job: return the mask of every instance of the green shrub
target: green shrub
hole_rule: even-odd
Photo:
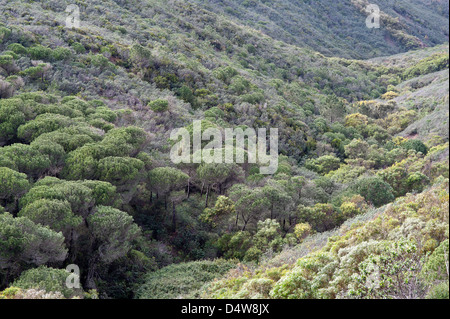
[[[395,199],[394,191],[390,185],[378,177],[362,177],[357,180],[353,186],[351,186],[351,190],[364,197],[366,201],[370,202],[377,207],[384,205],[391,202]]]
[[[70,58],[72,54],[71,50],[67,48],[61,47],[59,47],[54,50],[53,51],[51,55],[53,60],[58,61],[62,60],[66,60]]]
[[[151,102],[147,105],[155,112],[160,113],[164,112],[168,110],[169,104],[167,100],[159,99],[156,100]]]
[[[415,150],[416,152],[420,152],[424,154],[425,155],[427,155],[428,151],[428,149],[427,147],[422,141],[414,139],[411,139],[401,144],[401,147],[406,149],[409,150]]]
[[[28,68],[24,70],[19,73],[21,75],[30,77],[32,79],[37,79],[41,78],[42,80],[45,71],[44,66],[45,68],[46,64],[40,64],[40,65],[33,67]]]
[[[67,288],[66,284],[66,280],[70,273],[63,269],[59,269],[49,268],[45,266],[40,266],[40,267],[28,270],[21,274],[21,276],[14,282],[13,286],[23,289],[31,289],[44,290],[47,292],[59,292],[63,294],[65,298],[70,298],[82,295],[82,289],[77,289]]]
[[[51,48],[45,47],[41,45],[36,45],[38,46],[31,47],[28,49],[28,53],[32,59],[39,60],[48,60],[51,56],[53,52]]]
[[[190,298],[195,297],[199,289],[205,284],[217,278],[222,276],[231,269],[236,266],[236,262],[220,259],[213,261],[200,261],[171,265],[146,275],[144,284],[138,288],[136,295],[140,299],[149,299],[147,298],[158,299]]]
[[[71,46],[77,54],[82,54],[86,52],[86,50],[84,46],[80,43],[76,42],[73,42]]]
[[[109,61],[110,60],[101,54],[97,54],[92,56],[91,57],[91,64],[95,67],[97,67],[101,69],[109,68],[113,68],[115,66]]]
[[[412,191],[421,192],[430,184],[430,179],[425,175],[419,172],[414,172],[408,176],[408,178],[406,182],[408,189],[408,191]]]
[[[426,296],[426,299],[449,299],[449,282],[447,281],[448,282],[443,282],[434,286],[431,288]]]
[[[327,174],[332,171],[338,170],[341,164],[340,159],[334,156],[326,155],[313,160],[309,160],[305,163],[305,167],[316,172],[320,174]]]
[[[449,53],[443,53],[441,54],[435,54],[422,60],[418,63],[407,69],[403,72],[402,77],[405,79],[409,79],[417,76],[426,74],[444,69],[449,67]]]
[[[4,42],[4,41],[8,39],[11,34],[11,30],[5,27],[0,25],[0,44]]]
[[[12,55],[2,54],[4,55],[0,55],[0,67],[3,67],[9,65],[13,62],[14,59]]]
[[[27,49],[22,45],[18,43],[13,43],[9,45],[8,48],[10,50],[17,54],[25,54],[27,53]]]

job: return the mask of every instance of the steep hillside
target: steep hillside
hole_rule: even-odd
[[[439,182],[434,186],[418,195],[409,195],[389,205],[347,221],[340,229],[308,238],[301,245],[286,250],[274,258],[268,258],[257,268],[242,265],[230,272],[222,279],[213,281],[202,288],[201,294],[206,298],[275,298],[298,299],[356,298],[409,299],[428,298],[433,299],[448,295],[448,271],[445,263],[448,258],[448,207],[448,180]],[[428,253],[431,255],[427,260],[422,257]]]
[[[402,69],[402,78],[406,80],[394,87],[391,87],[397,94],[393,96],[391,101],[396,105],[396,109],[402,109],[411,110],[417,113],[417,120],[412,123],[401,132],[398,135],[411,138],[418,137],[423,140],[427,140],[437,135],[448,138],[449,98],[449,73],[448,69],[439,71],[438,64],[448,65],[448,45],[443,45],[425,50],[413,51],[406,53],[384,58],[378,58],[370,60],[372,63],[389,68]]]
[[[32,60],[39,57],[45,62],[51,62],[51,67],[45,73],[45,81],[30,83],[35,88],[63,94],[77,94],[88,99],[101,98],[112,108],[132,107],[137,113],[132,122],[155,134],[155,138],[160,142],[167,140],[171,128],[191,122],[189,113],[231,103],[233,107],[225,122],[262,128],[275,120],[278,127],[283,128],[280,148],[283,153],[299,157],[306,151],[304,143],[307,139],[305,124],[309,125],[317,115],[326,113],[322,106],[327,95],[334,94],[349,101],[378,97],[386,91],[386,85],[377,81],[378,70],[366,63],[327,58],[313,51],[285,44],[219,17],[212,13],[182,2],[155,1],[148,4],[129,1],[91,1],[89,5],[81,6],[81,29],[65,30],[64,8],[68,1],[53,1],[35,2],[26,5],[9,1],[2,8],[9,25],[18,26],[4,45],[18,41],[26,46],[40,44],[54,49],[59,46],[80,48],[71,59],[71,68],[66,68],[67,61],[52,61],[44,56],[29,57],[16,62],[23,68],[32,66]],[[158,119],[150,117],[145,108],[149,101],[159,98],[169,98],[172,121],[168,121],[162,126]],[[134,43],[141,43],[149,52],[149,61],[144,65],[146,72],[138,65],[129,63],[130,52],[129,47]],[[106,66],[98,66],[96,71],[85,67],[91,63],[92,57],[100,53],[115,65],[114,71]],[[241,112],[248,114],[245,118],[234,116]],[[294,135],[297,142],[287,142],[288,138]],[[175,95],[182,99],[170,99]],[[187,107],[183,102],[188,102],[191,107]],[[263,123],[260,118],[268,118]]]
[[[190,0],[190,2],[204,4],[208,10],[220,13],[242,23],[244,23],[273,37],[298,46],[307,46],[328,56],[337,56],[349,58],[369,58],[375,56],[385,56],[424,46],[433,46],[448,41],[448,23],[449,5],[447,1],[430,1],[424,0],[402,1],[369,1],[363,0],[341,1],[323,0],[317,1],[295,0],[269,1],[247,0],[227,0],[223,1],[209,0]],[[375,4],[379,6],[381,13],[381,29],[368,29],[365,22],[367,17],[366,8],[370,4]]]

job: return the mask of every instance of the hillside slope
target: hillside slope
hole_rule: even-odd
[[[423,74],[419,69],[426,70],[426,65],[431,61],[438,61],[439,57],[448,52],[448,45],[444,45],[424,50],[415,51],[383,58],[370,59],[370,62],[381,66],[405,69],[404,73],[407,80],[397,85],[394,89],[399,94],[391,100],[396,104],[397,109],[403,108],[417,112],[418,116],[417,120],[404,129],[399,135],[405,137],[418,137],[424,141],[435,135],[437,135],[448,138],[449,99],[449,71],[445,70],[434,72],[430,68],[428,73]]]
[[[368,58],[376,56],[385,56],[424,46],[433,46],[448,41],[449,30],[448,25],[449,5],[447,1],[429,1],[425,0],[401,1],[370,1],[363,0],[341,1],[324,0],[316,1],[294,0],[270,1],[242,0],[227,0],[223,1],[209,0],[190,0],[190,2],[204,5],[210,10],[220,13],[237,21],[244,23],[273,37],[298,46],[307,46],[328,56],[337,56],[349,58]],[[380,29],[370,29],[366,28],[365,20],[369,14],[364,11],[369,4],[377,4],[382,12]]]
[[[428,291],[428,298],[439,298],[440,294],[448,296],[448,271],[446,271],[446,259],[448,265],[448,198],[449,194],[448,181],[441,181],[420,195],[409,195],[381,208],[347,221],[340,229],[308,238],[301,245],[286,250],[276,257],[267,259],[257,268],[240,265],[221,279],[212,281],[204,286],[199,293],[205,298],[272,298],[291,299],[354,298],[409,299],[424,298]],[[421,257],[428,252],[433,252],[428,260]],[[438,284],[429,290],[437,280]]]

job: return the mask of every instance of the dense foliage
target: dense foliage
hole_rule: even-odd
[[[429,8],[417,0],[410,7],[400,0],[394,7],[381,0],[387,29],[368,40],[362,7],[366,2],[306,1],[139,1],[131,0],[79,1],[81,28],[65,28],[65,10],[70,1],[30,1],[0,0],[0,255],[0,298],[424,298],[448,298],[448,44],[442,44],[448,36],[448,3],[434,2]],[[214,127],[223,133],[226,128],[279,128],[279,164],[275,175],[261,175],[257,164],[172,163],[169,156],[173,141],[168,141],[173,128],[185,128],[193,139],[193,120],[201,120],[202,131]],[[67,265],[78,265],[81,288],[73,290],[66,288]],[[292,38],[301,16],[316,16],[317,25],[306,25]],[[384,56],[427,45],[431,47],[388,57]],[[350,24],[344,27],[336,23],[348,14]],[[417,10],[426,10],[422,20],[417,18]],[[370,60],[347,59],[384,55]],[[320,15],[333,12],[330,22]]]

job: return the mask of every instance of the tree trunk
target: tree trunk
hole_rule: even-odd
[[[248,222],[249,221],[244,219],[244,225],[242,229],[242,231],[245,231],[246,227],[248,223]]]
[[[190,182],[188,179],[187,193],[187,197],[189,200],[190,196]]]
[[[172,201],[172,231],[175,232],[176,232],[176,210],[175,201]]]
[[[244,227],[243,225],[242,231],[245,231],[247,225],[251,217],[250,215],[249,218],[246,220],[244,216],[244,213],[240,214],[242,215],[242,218],[244,222]]]
[[[210,187],[208,186],[207,188],[206,195],[205,208],[209,207],[208,206],[208,201],[209,197]]]
[[[95,273],[96,269],[96,264],[97,258],[95,257],[93,257],[89,259],[88,264],[88,272],[85,284],[85,286],[88,290],[93,289],[97,289],[94,278]]]
[[[74,252],[74,229],[75,228],[71,227],[70,237],[68,251],[69,249],[69,259],[72,263],[73,262],[75,258],[76,252]]]

